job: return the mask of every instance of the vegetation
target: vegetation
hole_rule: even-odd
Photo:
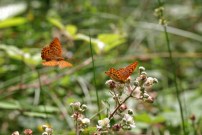
[[[202,35],[202,4],[200,0],[188,0],[184,1],[174,0],[165,1],[161,0],[140,0],[129,0],[125,1],[115,0],[32,0],[27,1],[23,0],[0,0],[0,7],[0,109],[0,134],[4,135],[19,134],[31,134],[35,135],[44,134],[62,135],[71,134],[138,134],[158,135],[162,134],[179,135],[202,135],[201,107],[202,103],[201,95],[202,91],[202,60]],[[55,37],[59,38],[62,46],[64,59],[74,65],[72,67],[60,68],[56,66],[50,67],[42,66],[41,50],[52,42]],[[136,68],[128,66],[135,62],[139,62]],[[139,92],[137,97],[133,92]],[[108,76],[107,71],[113,74]],[[129,69],[134,69],[132,74]],[[114,67],[115,71],[109,70]]]

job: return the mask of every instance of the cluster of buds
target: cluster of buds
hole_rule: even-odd
[[[164,19],[163,15],[164,9],[164,7],[159,7],[154,10],[154,14],[159,20],[159,24],[163,25],[167,25],[167,21],[168,20]]]
[[[83,104],[82,104],[79,102],[73,102],[75,103],[70,103],[70,105],[73,111],[73,113],[71,117],[74,119],[77,124],[75,125],[77,125],[76,129],[79,129],[79,132],[85,131],[83,130],[88,127],[90,123],[90,119],[89,118],[85,118],[83,114],[86,110],[87,109],[87,105]]]
[[[17,131],[15,131],[10,135],[19,135],[21,134]]]
[[[98,120],[97,130],[98,131],[93,134],[94,135],[108,134],[109,134],[110,124],[110,119],[108,118],[103,118],[105,119]]]
[[[147,92],[147,90],[151,89],[154,84],[158,83],[158,80],[157,79],[152,77],[148,77],[144,67],[139,67],[139,75],[136,79],[134,83],[135,87],[137,87],[137,90],[139,90],[139,94],[140,93],[138,97],[137,98],[150,103],[153,103],[153,97],[150,96]]]
[[[128,109],[128,112],[122,115],[123,116],[120,122],[113,125],[112,128],[113,131],[119,131],[120,129],[127,130],[131,130],[131,129],[136,127],[133,117],[133,110],[132,109]]]
[[[33,135],[33,131],[30,129],[26,129],[23,131],[24,135]],[[17,131],[15,131],[10,135],[19,135],[21,134]]]
[[[158,81],[156,78],[150,77],[147,74],[144,67],[139,67],[139,76],[134,80],[136,81],[132,81],[131,77],[128,77],[128,79],[126,81],[122,82],[114,80],[107,80],[105,84],[110,88],[110,92],[113,96],[113,98],[116,104],[116,106],[113,112],[110,114],[109,119],[107,118],[98,121],[97,129],[99,129],[99,131],[103,131],[108,129],[109,127],[110,129],[110,125],[109,123],[111,119],[114,115],[118,113],[120,117],[121,117],[119,121],[114,124],[111,129],[114,131],[119,131],[120,129],[127,130],[131,130],[131,129],[136,127],[133,117],[133,111],[132,109],[128,109],[126,102],[130,97],[134,97],[138,99],[142,100],[146,102],[152,103],[153,101],[153,97],[150,96],[147,92],[151,89],[154,84],[158,83]],[[127,112],[125,111],[128,110]]]
[[[121,124],[120,124],[122,129],[127,130],[131,130],[131,129],[136,127],[135,124],[133,117],[133,111],[131,110],[127,112],[129,113],[128,114],[124,114],[124,117],[122,119]]]
[[[49,127],[46,125],[42,125],[42,128],[44,132],[43,131],[42,135],[52,135],[53,133],[53,129]]]
[[[119,95],[123,95],[122,94],[124,90],[125,84],[123,83],[117,82],[113,80],[108,80],[108,82],[107,80],[105,84],[109,87],[112,92],[114,92]]]
[[[105,118],[101,120],[98,120],[97,130],[98,128],[99,132],[101,130],[105,130],[109,128],[110,128],[110,122],[109,118]]]

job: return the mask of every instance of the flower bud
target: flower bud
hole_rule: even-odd
[[[53,129],[51,128],[46,128],[45,131],[46,132],[51,135],[53,133]]]
[[[116,82],[112,80],[108,80],[108,82],[107,80],[105,84],[112,90],[116,88]]]
[[[32,135],[33,131],[30,129],[25,129],[23,133],[25,134],[23,135]]]
[[[47,132],[43,132],[42,135],[48,135],[48,133]]]
[[[115,131],[119,131],[121,129],[121,125],[120,124],[116,124],[112,126],[112,130]]]
[[[193,113],[190,117],[191,120],[194,121],[195,121],[196,118],[194,114]]]
[[[122,104],[119,109],[121,112],[125,111],[127,109],[127,105],[126,104]]]
[[[15,131],[11,134],[14,135],[20,135],[18,131]]]
[[[42,125],[42,128],[45,132],[46,127],[47,128],[49,127],[46,125]]]
[[[133,113],[134,113],[132,109],[128,109],[128,113],[129,115],[133,115]]]
[[[79,110],[80,109],[81,103],[79,102],[73,102],[75,103],[70,103],[70,106],[74,108],[72,109]]]
[[[154,99],[150,96],[144,101],[148,103],[153,103],[154,101]]]
[[[139,86],[139,82],[136,80],[135,79],[134,84],[135,86]]]
[[[139,69],[140,75],[144,70],[145,72],[145,68],[142,66],[140,66]]]
[[[154,83],[158,83],[158,79],[157,78],[153,78],[154,80],[153,81]]]
[[[110,127],[110,122],[109,118],[105,118],[101,120],[98,120],[98,122],[97,129],[108,128]]]
[[[87,108],[87,105],[83,104],[82,106],[81,104],[81,108],[84,110],[88,109]]]

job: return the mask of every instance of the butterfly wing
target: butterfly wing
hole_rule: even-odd
[[[62,58],[62,47],[60,42],[58,38],[57,37],[55,38],[54,39],[50,44],[49,46],[52,54],[57,58]]]
[[[111,68],[107,71],[104,73],[114,80],[120,82],[125,82],[127,79],[133,72],[137,66],[138,62],[135,62],[130,65],[124,68],[121,68],[117,70],[113,68]]]
[[[120,81],[120,75],[116,69],[112,68],[109,69],[109,70],[104,73],[109,76],[111,78],[116,81]]]
[[[50,48],[47,46],[48,47],[44,47],[41,52],[41,58],[44,60],[48,61],[52,59],[52,56]]]
[[[42,65],[47,66],[57,66],[58,65],[58,61],[54,60],[49,60],[51,61],[46,61],[42,62]]]
[[[58,60],[58,65],[60,68],[71,67],[72,65],[72,64],[66,61],[62,60],[60,60],[59,62]]]
[[[138,62],[135,62],[133,63],[128,66],[124,68],[118,69],[118,71],[116,72],[118,72],[120,76],[120,80],[123,81],[125,81],[133,72],[137,66]]]

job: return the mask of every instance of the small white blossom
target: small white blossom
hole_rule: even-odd
[[[128,114],[125,114],[122,120],[123,120],[124,124],[129,125],[130,125],[131,128],[135,128],[136,127],[132,116]]]
[[[98,124],[97,127],[98,129],[107,128],[105,127],[109,128],[110,126],[110,120],[107,118],[102,119],[104,120],[98,120]]]
[[[75,110],[79,110],[81,105],[81,103],[79,102],[73,102],[75,103],[70,103],[70,106],[74,108]]]
[[[46,128],[45,131],[46,132],[50,135],[53,133],[53,129],[51,128]]]
[[[146,86],[152,86],[156,80],[156,78],[150,77],[149,76],[144,84]]]
[[[11,134],[13,135],[20,135],[18,131],[16,131]]]
[[[87,125],[91,124],[90,123],[90,119],[86,118],[82,118],[84,119],[80,119],[81,123]]]

